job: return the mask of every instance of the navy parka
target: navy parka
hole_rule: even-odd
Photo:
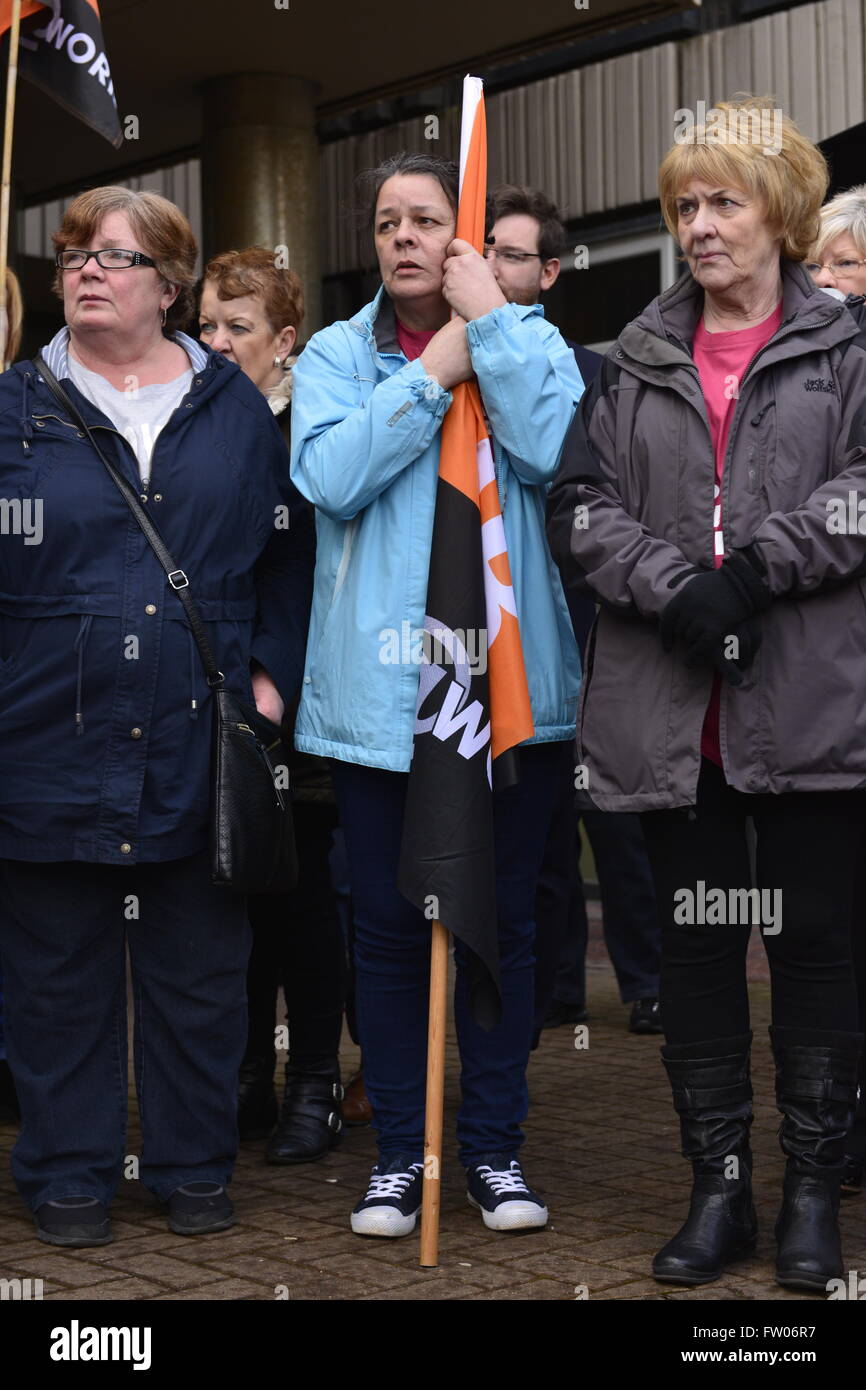
[[[66,417],[31,363],[19,363],[0,377],[0,857],[33,861],[80,860],[112,864],[173,860],[196,852],[207,843],[212,700],[182,606],[118,490],[83,433]],[[266,668],[288,705],[299,689],[307,633],[315,544],[309,511],[289,480],[289,454],[265,398],[235,364],[179,333],[194,369],[193,384],[156,439],[146,506],[176,561],[185,571],[228,688],[251,701],[250,661]],[[132,485],[141,490],[137,461],[129,444],[67,378],[65,329],[43,352],[47,362]]]

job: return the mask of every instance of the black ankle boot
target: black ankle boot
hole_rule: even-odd
[[[268,1057],[246,1058],[241,1064],[238,1087],[238,1130],[241,1140],[262,1138],[270,1133],[277,1121],[278,1110],[274,1087],[275,1056],[272,1052]]]
[[[787,1157],[783,1204],[775,1227],[778,1247],[777,1282],[789,1288],[825,1291],[829,1279],[842,1277],[843,1265],[838,1218],[841,1179],[844,1167],[846,1137],[852,1125],[857,1097],[857,1066],[863,1035],[831,1031],[771,1027],[770,1032],[776,1064],[776,1096],[783,1118],[779,1133],[781,1146]]]
[[[339,1078],[339,1068],[336,1061],[318,1074],[287,1064],[284,1096],[277,1126],[266,1147],[266,1158],[269,1163],[288,1164],[311,1162],[323,1156],[337,1143],[342,1124],[340,1106],[343,1093]]]
[[[692,1161],[694,1180],[689,1215],[682,1228],[652,1260],[653,1277],[662,1282],[695,1285],[711,1282],[721,1276],[727,1263],[754,1253],[757,1237],[757,1220],[751,1193],[752,1158],[748,1140],[752,1116],[749,1053],[751,1033],[710,1042],[662,1047],[662,1058],[671,1083],[675,1108],[680,1117],[683,1156]]]

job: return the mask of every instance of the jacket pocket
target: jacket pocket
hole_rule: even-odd
[[[750,494],[760,494],[765,488],[768,475],[775,472],[777,456],[776,419],[776,399],[771,399],[758,409],[751,412],[749,420],[749,435],[746,447],[746,488]]]

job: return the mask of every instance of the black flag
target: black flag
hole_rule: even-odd
[[[83,121],[118,149],[123,143],[113,85],[104,43],[97,0],[56,0],[52,3],[38,5],[26,0],[22,7],[18,67],[20,74],[39,87],[72,114]],[[10,0],[0,2],[0,34],[7,35],[11,20]],[[8,57],[8,40],[6,36],[4,46]]]
[[[471,986],[474,1017],[484,1026],[493,1027],[500,1015],[499,968],[492,796],[493,770],[504,755],[534,732],[493,458],[476,381],[458,384],[443,424],[413,753],[406,803],[398,887],[409,900],[463,941],[473,952]],[[483,240],[486,184],[486,132],[481,81],[467,76],[464,87],[461,187],[456,234],[479,248]]]

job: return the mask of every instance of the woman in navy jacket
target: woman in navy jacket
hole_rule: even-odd
[[[125,944],[129,944],[135,1009],[136,1080],[144,1135],[138,1175],[169,1207],[170,1228],[185,1235],[226,1228],[234,1219],[226,1191],[236,1148],[235,1095],[246,1030],[245,979],[249,937],[244,897],[210,883],[207,846],[211,708],[208,687],[181,605],[125,503],[87,439],[59,407],[32,363],[19,363],[0,379],[0,942],[6,973],[7,1042],[22,1107],[22,1131],[12,1159],[14,1176],[43,1240],[60,1245],[102,1244],[111,1239],[107,1209],[124,1165],[127,1076]],[[281,435],[260,393],[237,367],[171,327],[189,313],[197,246],[178,208],[154,194],[102,187],[72,202],[56,235],[58,279],[67,325],[42,352],[46,361],[141,498],[188,579],[228,686],[276,720],[299,685],[310,602],[312,544],[291,485]]]

